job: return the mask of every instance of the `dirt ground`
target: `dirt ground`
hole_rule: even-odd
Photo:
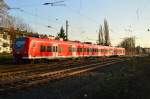
[[[0,99],[85,99],[114,99],[150,99],[150,57],[147,57],[143,58],[137,58],[126,62],[120,63],[114,65],[101,68],[75,77],[62,79],[60,80],[55,81],[51,81],[48,85],[37,86],[29,89],[25,89],[6,96],[0,96]]]

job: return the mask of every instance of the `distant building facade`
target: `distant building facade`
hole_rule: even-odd
[[[0,53],[11,53],[11,51],[12,51],[10,46],[11,46],[10,42],[11,44],[10,35],[7,34],[9,33],[4,32],[0,32]]]
[[[145,54],[150,54],[150,48],[143,48]]]

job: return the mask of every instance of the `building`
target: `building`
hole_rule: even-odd
[[[10,37],[11,36],[7,34],[9,33],[4,32],[0,32],[0,53],[11,53],[11,50],[12,52],[10,45],[11,47],[10,41],[11,43]]]
[[[16,38],[23,37],[35,37],[42,38],[55,39],[55,37],[50,35],[48,35],[50,36],[41,34],[30,32],[25,31],[21,31],[18,29],[10,28],[0,27],[0,53],[11,53],[12,51],[13,45],[14,47],[14,43],[16,39]]]
[[[145,54],[150,54],[150,48],[143,48]]]

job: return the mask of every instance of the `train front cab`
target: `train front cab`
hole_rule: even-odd
[[[20,37],[22,38],[17,38],[15,41],[13,48],[13,51],[14,61],[22,60],[25,55],[27,58],[28,54],[29,43],[29,39],[24,37]]]

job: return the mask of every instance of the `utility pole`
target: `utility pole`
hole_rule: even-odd
[[[69,28],[68,20],[66,20],[66,39],[68,42],[68,26]]]

